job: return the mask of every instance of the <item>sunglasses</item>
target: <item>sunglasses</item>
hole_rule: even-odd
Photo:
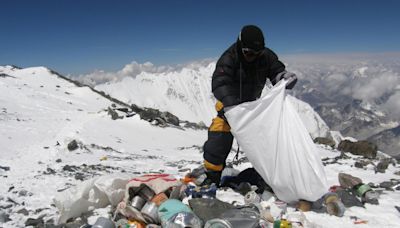
[[[262,50],[256,51],[252,49],[248,48],[242,48],[242,51],[244,55],[251,56],[257,56],[261,54]]]

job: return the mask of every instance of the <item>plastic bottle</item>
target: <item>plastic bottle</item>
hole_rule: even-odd
[[[373,191],[369,185],[365,184],[360,184],[354,187],[358,196],[361,197],[361,201],[364,203],[377,204],[379,204],[378,199],[379,195],[377,192]]]
[[[362,198],[362,202],[378,205],[379,203],[378,199],[379,195],[376,191],[371,190],[371,191],[366,192]]]
[[[192,186],[188,186],[188,188],[186,188],[185,192],[187,196],[191,196],[193,198],[216,198],[216,194],[217,188],[215,184],[213,183],[209,186],[204,186],[200,187]]]
[[[286,220],[287,219],[282,219],[280,220],[275,220],[273,224],[273,228],[292,228],[292,226],[291,222]]]

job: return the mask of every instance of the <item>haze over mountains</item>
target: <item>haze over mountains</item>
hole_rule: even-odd
[[[360,140],[367,139],[376,142],[380,148],[387,153],[396,156],[400,154],[400,136],[395,129],[399,126],[400,114],[400,53],[388,53],[384,54],[311,55],[299,55],[285,56],[281,59],[287,65],[287,69],[296,73],[300,80],[291,94],[310,105],[322,118],[331,130],[339,131],[345,136],[350,136]],[[141,64],[133,62],[117,72],[107,72],[99,71],[86,75],[81,75],[77,78],[84,83],[90,84],[110,95],[127,102],[171,112],[181,118],[208,124],[215,115],[214,106],[214,99],[210,90],[211,76],[215,66],[215,60],[206,60],[179,66],[155,66],[150,63]]]

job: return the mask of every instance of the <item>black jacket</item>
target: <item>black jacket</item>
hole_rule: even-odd
[[[240,42],[238,41],[229,47],[222,55],[217,62],[215,70],[212,77],[212,91],[217,100],[221,101],[225,107],[239,104],[245,102],[255,100],[260,97],[267,78],[274,84],[276,84],[275,78],[277,74],[285,70],[285,67],[283,63],[279,61],[277,55],[271,50],[267,48],[264,49],[262,54],[254,61],[250,63],[244,60],[244,57],[241,50]]]

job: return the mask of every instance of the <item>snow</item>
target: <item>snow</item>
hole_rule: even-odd
[[[13,77],[0,77],[0,167],[10,167],[8,171],[0,168],[0,211],[9,214],[12,221],[0,224],[1,227],[23,227],[27,218],[36,218],[43,215],[45,220],[57,220],[58,212],[52,204],[55,196],[59,193],[80,185],[83,181],[76,177],[83,174],[85,180],[110,173],[124,175],[128,174],[137,175],[155,172],[165,172],[181,177],[190,169],[197,167],[202,161],[202,154],[200,150],[207,136],[207,131],[203,131],[170,127],[160,128],[140,119],[137,115],[127,118],[112,120],[105,110],[113,103],[85,87],[79,87],[52,74],[44,67],[18,69],[7,66],[0,68],[0,73],[4,73]],[[194,122],[204,120],[193,112],[193,108],[203,115],[213,116],[213,104],[205,102],[211,94],[207,85],[210,79],[202,77],[206,71],[202,73],[182,70],[180,79],[171,74],[164,74],[162,79],[147,74],[139,75],[135,80],[149,79],[141,84],[128,86],[129,79],[124,83],[112,85],[113,93],[119,91],[126,97],[128,88],[138,94],[130,96],[131,102],[140,105],[152,101],[155,107],[170,108],[170,112],[181,110],[181,115]],[[393,206],[399,206],[400,198],[399,191],[383,191],[378,205],[366,204],[366,208],[350,207],[342,218],[313,212],[303,213],[308,220],[322,227],[355,227],[350,216],[356,216],[369,222],[356,227],[396,227],[400,222],[400,214]],[[379,183],[393,179],[400,179],[393,173],[399,170],[399,165],[390,165],[385,173],[375,173],[372,164],[363,169],[354,168],[355,155],[346,160],[339,160],[339,164],[328,164],[325,168],[329,185],[338,185],[337,177],[339,172],[345,172],[361,178],[365,183]],[[185,100],[175,99],[175,103],[161,99],[156,101],[157,96],[163,97],[170,86],[178,94],[187,94],[194,91],[198,96]],[[216,197],[229,202],[243,203],[243,197],[231,190],[225,191],[219,190]],[[318,146],[321,158],[333,158],[341,154],[324,146]],[[67,149],[68,143],[74,139],[82,146],[73,152]],[[106,214],[109,209],[96,209],[95,216]],[[241,170],[251,166],[248,162],[235,167]],[[23,208],[29,210],[29,216],[16,212]],[[78,168],[75,172],[64,170],[67,165]],[[202,86],[196,87],[189,84],[197,77],[197,84]],[[159,93],[150,86],[155,83],[159,89]],[[231,153],[227,161],[232,161],[235,153]],[[90,217],[88,223],[93,223],[96,217]],[[197,109],[198,104],[204,105]],[[207,71],[212,71],[212,66]],[[185,108],[188,103],[190,108]]]
[[[364,67],[361,67],[357,69],[356,69],[354,73],[356,77],[359,77],[364,78],[369,76],[367,75],[366,74],[366,70],[367,72],[368,68],[367,66],[362,66]]]
[[[103,91],[118,99],[141,106],[154,108],[173,113],[181,119],[197,122],[202,121],[208,125],[216,114],[214,107],[215,101],[212,95],[210,86],[211,84],[211,76],[215,67],[214,62],[205,67],[194,69],[184,68],[178,71],[163,73],[152,73],[142,72],[134,78],[130,77],[126,77],[122,80],[118,82],[104,84],[96,86],[96,89]]]
[[[194,68],[184,68],[180,70],[173,71],[169,71],[165,73],[153,73],[143,72],[134,77],[126,77],[120,81],[107,83],[98,85],[95,88],[104,92],[118,99],[129,103],[133,103],[145,107],[150,107],[173,113],[181,119],[205,123],[207,126],[211,124],[211,120],[216,116],[216,112],[214,108],[215,103],[215,99],[211,91],[211,79],[216,63],[213,62],[205,66],[201,66]],[[310,105],[298,99],[293,96],[289,96],[294,105],[305,123],[309,132],[313,138],[320,137],[325,137],[329,135],[329,127],[313,109]],[[263,93],[267,92],[269,88],[265,87]]]

